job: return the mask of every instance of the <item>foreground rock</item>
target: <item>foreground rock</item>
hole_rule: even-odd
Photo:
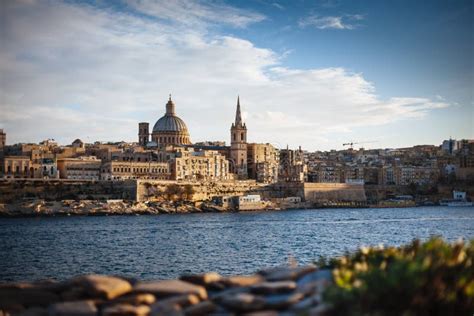
[[[95,275],[81,276],[62,282],[51,281],[32,283],[0,284],[0,316],[9,315],[58,315],[134,315],[138,316],[157,315],[233,315],[238,314],[261,315],[323,315],[328,308],[321,302],[321,294],[332,281],[331,274],[323,270],[317,270],[315,266],[305,266],[303,267],[280,267],[261,271],[255,275],[224,277],[216,273],[208,273],[200,275],[186,275],[177,280],[169,280],[134,282],[118,277]]]

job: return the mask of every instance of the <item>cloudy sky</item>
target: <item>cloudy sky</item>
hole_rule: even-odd
[[[344,142],[367,142],[365,148],[399,147],[420,144],[438,144],[446,138],[474,138],[473,24],[474,16],[472,1],[264,1],[130,0],[94,1],[2,0],[0,6],[0,125],[7,133],[7,143],[34,142],[53,137],[64,145],[79,137],[85,141],[137,141],[137,122],[148,121],[152,125],[164,112],[168,94],[172,93],[178,115],[187,123],[193,142],[207,140],[229,140],[229,127],[234,118],[237,94],[240,98],[249,141],[316,150],[341,149]]]

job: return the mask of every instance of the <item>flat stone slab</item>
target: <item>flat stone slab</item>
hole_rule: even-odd
[[[229,295],[222,298],[221,303],[224,306],[234,311],[246,312],[247,311],[255,311],[263,309],[265,305],[265,300],[263,297],[254,295],[247,293],[240,293],[233,295]]]
[[[191,283],[179,280],[165,280],[163,281],[154,281],[137,283],[134,289],[134,292],[141,293],[150,293],[155,295],[158,297],[165,297],[169,296],[178,295],[192,294],[196,295],[201,299],[207,299],[207,292],[204,287],[192,284]]]
[[[113,305],[105,308],[104,310],[103,308],[101,315],[106,316],[148,316],[151,310],[149,306],[145,305],[140,305],[136,306],[128,304],[116,304],[118,305]]]
[[[221,282],[227,286],[234,287],[243,287],[250,286],[261,283],[266,280],[261,276],[255,273],[255,275],[243,276],[234,276],[226,278],[220,281]]]
[[[275,295],[266,296],[264,302],[264,306],[268,309],[283,309],[297,303],[304,298],[304,293],[295,292],[294,293],[288,294],[273,294]]]
[[[266,294],[285,293],[290,292],[296,289],[296,283],[293,281],[278,281],[276,282],[265,282],[255,285],[254,284],[251,288],[251,293],[262,294]]]
[[[325,290],[329,285],[332,281],[332,271],[324,269],[326,270],[321,270],[315,271],[305,275],[299,279],[298,279],[297,283],[297,287],[298,291],[309,294],[315,292],[321,292]]]
[[[108,299],[112,299],[119,296],[130,292],[132,288],[131,284],[127,281],[120,278],[116,277],[97,275],[87,275],[78,277],[72,280],[73,285],[74,284],[82,287],[88,292],[86,293],[92,296]]]
[[[205,286],[218,281],[222,279],[222,276],[215,272],[211,272],[202,274],[194,275],[185,275],[180,277],[180,281],[181,280],[195,284],[201,285]]]
[[[33,306],[47,306],[50,304],[55,303],[60,301],[60,297],[56,294],[48,291],[31,288],[10,288],[6,287],[4,288],[0,288],[0,307],[7,307],[12,305]]]
[[[184,310],[185,315],[187,316],[191,316],[206,315],[215,311],[216,311],[217,307],[215,304],[209,301],[204,301],[202,302],[197,304],[189,307]]]
[[[134,293],[132,294],[127,294],[123,296],[117,298],[109,302],[113,305],[114,304],[121,304],[142,305],[150,305],[156,302],[156,298],[153,294],[145,293]]]
[[[32,307],[22,311],[18,314],[12,313],[12,315],[25,316],[47,316],[48,314],[47,309],[42,307]],[[7,314],[2,314],[0,311],[0,315],[9,315]]]
[[[75,301],[73,302],[67,302],[54,304],[50,306],[49,311],[49,316],[96,316],[98,311],[95,305],[92,301]]]
[[[265,276],[266,281],[277,281],[296,280],[301,277],[316,270],[316,266],[312,265],[306,265],[308,266],[294,267],[283,267],[270,270],[266,273],[265,271],[260,272]]]
[[[159,309],[167,308],[171,306],[178,306],[182,308],[194,305],[199,303],[200,301],[199,297],[197,295],[193,294],[184,294],[186,295],[181,295],[170,297],[169,298],[160,300],[152,305],[152,310],[155,311]]]

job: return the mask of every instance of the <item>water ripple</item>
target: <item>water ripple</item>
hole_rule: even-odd
[[[142,216],[76,217],[0,219],[0,281],[27,280],[46,278],[64,279],[81,273],[122,274],[148,279],[173,278],[184,273],[198,273],[206,271],[216,271],[222,274],[250,273],[260,268],[282,264],[292,256],[302,263],[308,263],[322,255],[336,256],[364,245],[397,245],[408,242],[415,238],[425,239],[433,235],[440,235],[449,240],[474,237],[474,208],[423,207],[403,209],[345,209],[303,210],[272,212],[249,212],[245,213]]]

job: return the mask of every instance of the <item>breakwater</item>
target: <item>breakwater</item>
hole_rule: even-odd
[[[174,280],[143,281],[131,278],[99,275],[85,275],[58,282],[52,280],[4,284],[0,284],[0,310],[5,315],[44,315],[59,316],[82,315],[86,316],[101,315],[157,315],[232,315],[236,313],[260,312],[264,315],[276,315],[280,312],[294,314],[322,315],[329,307],[322,302],[322,292],[332,281],[331,270],[319,270],[313,265],[296,267],[278,267],[259,271],[251,275],[240,275],[224,277],[216,273],[208,273],[196,275],[184,275]]]

